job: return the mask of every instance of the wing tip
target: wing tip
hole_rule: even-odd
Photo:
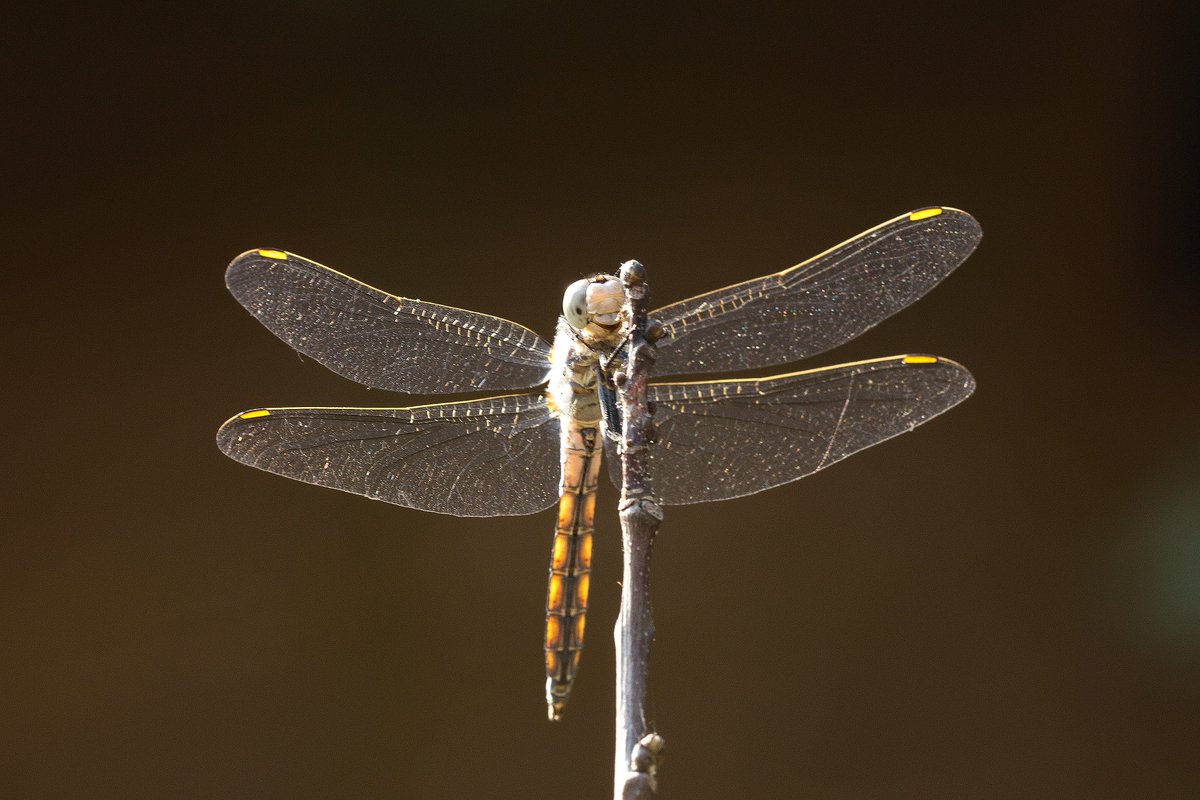
[[[910,222],[917,222],[929,220],[943,228],[949,227],[957,229],[958,236],[970,239],[972,251],[982,238],[983,234],[982,227],[976,218],[969,213],[958,208],[947,206],[929,206],[916,209],[903,216]]]
[[[926,354],[908,354],[897,357],[902,365],[907,366],[926,367],[939,367],[955,375],[961,383],[961,393],[955,403],[966,399],[974,392],[977,384],[973,375],[968,368],[958,362],[948,358]]]
[[[281,249],[267,248],[254,248],[241,253],[230,262],[225,271],[225,278],[226,286],[236,294],[235,285],[238,275],[243,269],[264,263],[294,261],[299,259],[297,255]]]
[[[247,260],[260,260],[265,259],[281,261],[296,257],[295,255],[287,251],[277,248],[252,248],[241,253],[234,258],[231,263],[236,263]]]
[[[233,445],[237,440],[236,431],[240,429],[243,423],[265,418],[270,416],[272,412],[264,407],[243,411],[233,415],[219,426],[215,436],[216,445],[225,455],[240,461]]]

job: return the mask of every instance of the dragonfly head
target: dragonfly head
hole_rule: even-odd
[[[625,294],[620,279],[611,275],[600,274],[572,283],[566,290],[563,301],[563,316],[571,327],[588,338],[602,341],[615,338],[623,333]]]

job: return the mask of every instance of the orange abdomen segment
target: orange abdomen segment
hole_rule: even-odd
[[[565,442],[559,511],[552,549],[546,609],[547,615],[544,641],[547,681],[546,689],[549,717],[559,719],[565,707],[578,666],[583,645],[589,589],[596,490],[602,451],[599,447],[596,428],[581,428],[573,431],[571,426],[563,433]]]

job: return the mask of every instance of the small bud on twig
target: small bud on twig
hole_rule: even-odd
[[[645,282],[646,276],[646,271],[643,265],[639,262],[635,260],[631,260],[622,264],[619,275],[623,282],[632,285],[640,285]]]
[[[648,323],[646,328],[645,335],[646,340],[651,343],[655,343],[661,339],[665,332],[665,330],[661,322],[656,319],[651,319]]]

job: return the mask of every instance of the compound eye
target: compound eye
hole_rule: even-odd
[[[564,293],[563,304],[563,314],[569,324],[576,329],[582,329],[588,324],[587,297],[587,291],[591,281],[584,278],[571,284]]]

